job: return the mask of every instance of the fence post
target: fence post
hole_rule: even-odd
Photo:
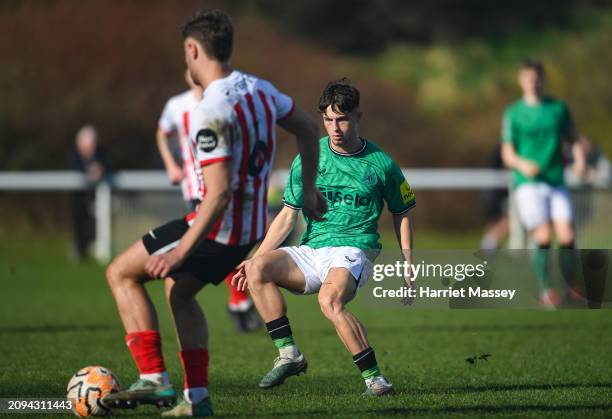
[[[111,233],[112,222],[111,218],[112,214],[112,198],[111,187],[108,181],[104,180],[97,184],[95,191],[95,232],[96,236],[95,247],[95,258],[101,263],[106,263],[111,260],[112,250]]]
[[[509,249],[524,249],[526,244],[525,232],[519,218],[514,188],[509,187],[508,201],[509,231],[509,236],[508,245]]]

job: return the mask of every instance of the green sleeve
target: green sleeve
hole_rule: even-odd
[[[502,142],[509,143],[515,143],[516,139],[514,133],[512,113],[508,108],[504,113],[502,120],[502,124],[501,135]]]
[[[396,214],[401,214],[413,208],[416,204],[415,195],[407,181],[406,181],[400,168],[395,162],[392,162],[387,170],[385,182],[384,197],[391,213]]]
[[[283,203],[288,206],[295,209],[301,209],[303,206],[303,190],[302,179],[301,160],[298,155],[294,160],[291,167],[287,181],[283,198]]]

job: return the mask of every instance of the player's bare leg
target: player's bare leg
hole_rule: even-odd
[[[346,304],[355,296],[357,281],[347,268],[331,268],[319,292],[318,299],[321,310],[327,319],[331,321],[344,345],[351,354],[355,363],[359,368],[367,386],[367,390],[364,396],[381,396],[393,392],[393,386],[383,377],[377,364],[374,351],[369,344],[365,329],[359,320],[346,309]]]
[[[288,377],[306,372],[307,364],[305,357],[300,352],[293,337],[289,321],[286,315],[287,310],[285,301],[280,291],[279,286],[297,293],[303,293],[306,285],[304,275],[286,252],[279,250],[274,250],[252,260],[247,266],[245,271],[251,296],[260,314],[275,345],[279,351],[279,355],[275,360],[273,369],[264,376],[259,384],[259,388],[269,388],[282,384]]]
[[[208,328],[205,315],[195,297],[205,283],[190,275],[183,274],[179,277],[165,279],[166,298],[172,313],[180,346],[180,356],[184,371],[184,400],[168,412],[164,412],[161,416],[210,416],[214,413],[208,391],[208,366],[209,362],[208,345]]]
[[[305,289],[305,279],[303,274],[295,263],[287,253],[281,250],[275,250],[255,258],[247,267],[246,273],[250,293],[260,315],[266,323],[285,315],[286,315],[286,304],[279,287],[298,293],[303,293]]]
[[[546,308],[554,309],[559,303],[559,295],[550,287],[549,268],[549,258],[550,248],[553,236],[553,228],[549,221],[538,226],[532,230],[532,237],[537,247],[534,253],[533,261],[536,277],[539,282],[541,291],[540,298],[540,305]]]
[[[354,355],[366,349],[369,345],[364,327],[355,316],[346,309],[346,304],[354,297],[356,289],[356,280],[348,270],[344,268],[331,268],[318,294],[318,299],[321,310],[327,319],[330,320],[336,329],[338,335],[349,352]]]
[[[172,313],[181,350],[203,348],[208,348],[208,328],[206,319],[200,305],[195,298],[197,293],[203,288],[204,284],[203,282],[191,276],[183,275],[176,279],[168,277],[165,282],[166,299]]]
[[[573,300],[583,300],[583,291],[579,289],[576,284],[576,265],[575,238],[575,230],[572,222],[565,220],[554,220],[553,225],[560,248],[559,253],[559,263],[563,277],[567,286],[566,297]]]
[[[263,327],[262,321],[257,312],[255,305],[246,291],[239,290],[236,286],[232,285],[232,278],[236,273],[236,271],[232,271],[225,279],[226,285],[228,292],[228,314],[233,321],[237,331],[245,333],[257,331]]]
[[[144,283],[151,279],[144,271],[144,266],[149,255],[140,239],[111,262],[106,270],[107,281],[115,299],[120,316],[127,333],[145,330],[158,330],[158,322],[155,309],[144,287]]]
[[[149,255],[140,239],[112,261],[106,271],[106,277],[118,307],[119,313],[127,333],[126,342],[140,373],[139,379],[134,383],[127,390],[112,394],[104,398],[104,403],[117,407],[134,407],[140,403],[145,403],[165,406],[174,403],[177,394],[170,384],[161,349],[161,339],[158,329],[158,322],[155,309],[144,287],[144,283],[151,279],[144,271],[144,266]]]

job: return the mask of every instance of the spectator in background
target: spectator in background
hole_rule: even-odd
[[[85,175],[88,185],[87,189],[74,192],[71,196],[70,202],[71,212],[71,223],[73,239],[73,244],[71,256],[75,259],[80,261],[87,256],[89,247],[95,237],[95,220],[93,214],[94,192],[92,187],[103,178],[108,169],[105,156],[98,144],[97,132],[94,126],[89,124],[82,127],[77,133],[75,139],[75,146],[68,156],[67,169],[81,172]]]

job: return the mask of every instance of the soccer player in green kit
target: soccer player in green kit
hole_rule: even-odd
[[[523,97],[507,108],[503,116],[502,137],[502,158],[507,167],[512,168],[516,200],[520,219],[524,226],[530,232],[537,247],[533,260],[535,271],[541,287],[540,305],[553,309],[560,301],[559,295],[550,287],[548,275],[548,265],[549,253],[554,231],[561,249],[560,256],[560,264],[565,280],[571,285],[574,279],[575,264],[573,251],[575,238],[572,206],[569,192],[564,184],[564,153],[570,148],[576,162],[584,162],[584,153],[576,141],[577,137],[574,125],[568,107],[562,102],[543,94],[543,68],[540,62],[525,59],[519,70],[518,81],[523,93]],[[567,294],[571,297],[577,298],[576,291],[570,288]]]
[[[240,289],[244,289],[247,283],[256,306],[279,352],[272,370],[265,375],[259,384],[262,389],[282,384],[286,378],[306,371],[307,361],[296,345],[287,316],[286,304],[278,287],[300,294],[318,293],[318,302],[323,313],[333,324],[342,342],[351,354],[365,381],[367,396],[380,396],[393,392],[393,387],[381,373],[362,324],[345,307],[367,280],[372,270],[372,262],[381,249],[377,224],[385,202],[392,213],[398,241],[407,259],[412,245],[412,230],[408,213],[415,205],[415,196],[397,164],[374,143],[359,136],[358,124],[362,114],[359,109],[359,92],[346,78],[328,83],[321,97],[319,107],[328,135],[320,140],[320,158],[316,186],[328,200],[328,210],[323,221],[315,221],[305,216],[306,226],[300,246],[277,248],[294,227],[302,205],[301,161],[298,155],[292,164],[284,196],[284,208],[274,220],[260,247],[252,258],[242,263],[233,279]],[[411,287],[410,280],[406,279],[406,286]],[[411,302],[407,297],[404,304]]]

